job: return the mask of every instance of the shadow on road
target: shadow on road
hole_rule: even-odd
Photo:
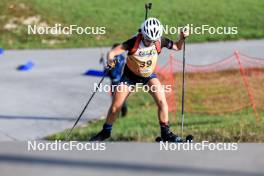
[[[71,160],[63,158],[50,158],[46,157],[28,156],[9,155],[5,154],[0,154],[0,163],[19,164],[38,165],[53,166],[70,167],[88,169],[92,169],[112,171],[124,171],[137,173],[144,172],[170,174],[178,173],[178,174],[201,175],[218,175],[249,176],[247,175],[256,176],[260,176],[264,174],[258,173],[238,171],[227,170],[213,169],[193,168],[189,167],[173,166],[168,166],[152,165],[140,163],[136,164],[137,163],[129,163],[119,162],[107,161],[109,162],[103,161],[75,160]]]

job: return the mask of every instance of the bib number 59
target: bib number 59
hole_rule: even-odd
[[[153,61],[149,60],[145,62],[141,62],[140,65],[141,68],[146,67],[150,67],[152,64],[152,62]]]

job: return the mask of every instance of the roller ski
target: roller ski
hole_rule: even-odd
[[[103,130],[105,129],[102,130],[97,134],[89,139],[89,141],[103,141],[107,139],[111,136],[111,132],[107,130]]]
[[[188,142],[190,142],[188,143],[193,142],[193,136],[191,135],[187,135],[185,139],[172,133],[171,131],[167,136],[162,136],[162,137],[160,136],[155,139],[156,142],[164,142],[168,141],[166,142],[182,143]]]

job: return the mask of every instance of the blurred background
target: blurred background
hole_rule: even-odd
[[[101,60],[106,58],[106,54],[114,43],[120,43],[135,35],[145,16],[145,1],[124,1],[112,0],[108,1],[64,0],[43,1],[39,0],[2,0],[0,4],[0,45],[1,49],[0,62],[1,97],[0,104],[0,140],[8,141],[34,139],[64,139],[64,129],[69,128],[79,114],[93,90],[93,84],[99,81],[100,75],[89,74],[92,70],[96,73],[102,73],[104,68]],[[189,0],[185,1],[152,1],[153,6],[148,15],[160,19],[164,26],[179,27],[189,24],[195,26],[208,25],[212,27],[237,27],[237,34],[210,34],[206,32],[200,35],[194,34],[187,39],[186,50],[187,73],[186,77],[186,127],[185,134],[194,134],[197,141],[207,140],[214,141],[259,142],[264,141],[263,118],[264,99],[262,90],[264,73],[263,48],[264,44],[263,1],[255,0],[230,1],[226,0],[214,1],[203,0],[199,1]],[[131,95],[128,100],[128,113],[126,118],[120,118],[116,123],[112,141],[145,141],[152,142],[159,133],[159,128],[156,119],[156,106],[150,95],[140,92]],[[180,131],[182,60],[182,52],[174,52],[164,49],[158,62],[157,71],[162,82],[173,86],[173,92],[167,95],[170,111],[171,127],[176,131]],[[76,129],[73,134],[72,139],[79,140],[86,140],[100,129],[111,100],[110,93],[98,93],[89,106],[81,121],[81,127]],[[53,27],[57,25],[64,27],[75,25],[82,27],[92,27],[91,34],[78,34],[74,32],[72,35],[58,34],[28,34],[28,26],[45,27]],[[177,40],[178,34],[169,33],[164,35],[173,40]],[[104,84],[110,84],[110,80],[106,79]],[[103,34],[98,33],[103,29]]]
[[[45,48],[76,48],[106,46],[110,46],[114,43],[123,41],[136,33],[145,16],[145,11],[144,4],[148,1],[136,1],[112,0],[108,1],[100,0],[95,1],[79,0],[75,1],[69,0],[54,0],[50,1],[32,0],[2,0],[0,7],[1,12],[0,25],[1,34],[0,42],[1,46],[8,49]],[[164,1],[152,0],[153,6],[148,15],[158,18],[164,25],[173,26],[183,26],[187,24],[192,24],[195,26],[200,26],[206,24],[212,26],[233,26],[238,27],[238,35],[211,35],[207,33],[203,35],[194,35],[187,40],[190,42],[197,42],[220,41],[246,39],[258,39],[263,38],[263,2],[259,0],[247,1],[249,0],[236,0],[230,1],[226,0],[214,1],[203,0],[197,1],[190,0],[182,1]],[[56,23],[65,26],[73,25],[88,26],[102,26],[106,27],[106,35],[70,35],[72,36],[60,35],[56,36],[52,35],[27,35],[27,25],[34,24],[41,26],[54,26]],[[165,35],[175,40],[177,35]]]
[[[159,125],[157,121],[156,106],[151,96],[143,92],[134,93],[129,97],[127,114],[124,118],[120,116],[114,126],[112,137],[109,141],[107,151],[99,152],[59,151],[27,152],[26,140],[65,140],[65,129],[70,129],[93,91],[94,86],[101,78],[104,66],[100,61],[105,60],[106,54],[114,43],[121,43],[136,34],[145,16],[145,4],[149,1],[100,0],[0,0],[0,142],[0,165],[1,175],[103,175],[176,175],[263,175],[263,144],[242,144],[249,142],[260,143],[264,142],[264,96],[263,92],[264,82],[264,1],[260,0],[163,0],[152,0],[152,8],[149,12],[149,17],[157,17],[165,26],[178,27],[188,24],[195,26],[208,25],[212,27],[237,27],[238,34],[223,35],[206,33],[201,35],[192,34],[186,41],[186,75],[185,120],[184,137],[188,134],[194,135],[196,143],[207,140],[211,142],[240,142],[239,150],[232,152],[207,151],[197,152],[159,152],[159,144],[152,143],[159,134]],[[173,91],[166,95],[169,106],[171,129],[177,133],[181,132],[181,113],[182,51],[176,52],[163,49],[159,59],[156,71],[163,84],[172,85]],[[94,98],[71,136],[71,140],[85,141],[102,128],[107,110],[111,101],[111,95],[106,92],[98,92]],[[66,27],[73,25],[92,28],[94,34],[51,35],[28,34],[28,26],[53,27],[57,24]],[[178,34],[164,34],[172,40],[178,39]],[[97,30],[102,27],[106,32],[100,35]],[[103,84],[110,84],[111,80],[107,78]]]

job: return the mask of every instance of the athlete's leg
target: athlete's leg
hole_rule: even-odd
[[[114,122],[116,118],[118,113],[120,110],[126,99],[129,95],[130,93],[128,85],[121,83],[116,88],[116,90],[113,96],[112,104],[111,105],[108,111],[107,117],[106,119],[106,123],[112,125]]]
[[[165,93],[160,82],[157,78],[153,78],[148,81],[148,86],[150,86],[150,93],[153,97],[158,107],[158,115],[160,126],[161,133],[161,137],[163,141],[178,142],[182,142],[182,139],[177,135],[170,131],[169,125],[168,110],[168,105],[166,99]]]
[[[112,124],[113,124],[122,105],[128,96],[130,92],[129,90],[129,86],[126,85],[126,84],[120,83],[116,88],[115,92],[113,96],[112,103],[108,111],[107,118],[102,130],[97,134],[90,139],[90,141],[102,141],[110,137],[111,136]]]
[[[149,80],[148,83],[147,83],[150,88],[150,93],[154,99],[158,107],[158,115],[159,121],[163,123],[167,123],[169,121],[168,114],[168,105],[166,100],[165,93],[162,89],[162,86],[160,82],[157,78],[153,78]]]
[[[121,113],[122,117],[125,117],[126,116],[128,112],[127,102],[126,100],[123,104],[121,109]]]
[[[113,88],[111,91],[112,100],[113,102],[114,93],[117,85],[118,86],[119,85],[119,81],[112,81],[111,84],[112,89]],[[125,100],[121,108],[121,115],[122,117],[126,116],[128,109],[127,108],[127,104]],[[116,86],[114,88],[112,86]],[[119,116],[118,114],[117,116]]]

